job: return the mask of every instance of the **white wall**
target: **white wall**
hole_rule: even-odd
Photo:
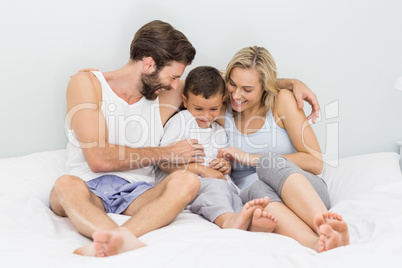
[[[329,158],[383,151],[399,151],[395,141],[402,140],[402,93],[392,89],[393,83],[402,73],[402,1],[384,0],[380,1],[354,0],[325,1],[275,0],[222,1],[214,0],[193,1],[179,0],[160,1],[104,0],[72,0],[66,1],[44,0],[27,0],[5,1],[0,2],[0,125],[0,157],[18,156],[33,152],[64,148],[66,144],[64,132],[65,90],[70,76],[82,67],[96,67],[106,72],[118,68],[127,62],[130,42],[137,29],[145,23],[154,19],[165,20],[186,34],[197,49],[196,59],[187,71],[199,65],[211,65],[223,70],[234,53],[244,46],[257,45],[266,47],[276,59],[280,77],[295,77],[303,81],[318,95],[322,110],[322,120],[314,126],[322,148]]]

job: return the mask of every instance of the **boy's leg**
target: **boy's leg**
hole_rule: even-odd
[[[190,209],[192,212],[203,216],[208,220],[223,228],[233,228],[247,230],[249,227],[255,212],[257,208],[262,212],[269,202],[268,198],[264,199],[264,198],[253,200],[244,205],[236,192],[230,186],[227,181],[214,178],[200,178],[201,184],[201,188],[196,197],[191,204]]]

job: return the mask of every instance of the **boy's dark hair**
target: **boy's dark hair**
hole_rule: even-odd
[[[141,27],[136,33],[130,47],[130,59],[134,61],[139,61],[146,57],[152,57],[156,64],[156,68],[159,70],[173,61],[184,63],[186,66],[191,64],[194,58],[196,53],[195,49],[183,33],[177,30],[167,23],[159,20],[154,20]]]
[[[226,89],[226,85],[224,80],[220,73],[216,68],[208,66],[200,66],[190,71],[186,78],[185,83],[183,94],[187,97],[189,92],[197,96],[201,94],[206,100],[212,96],[216,96],[214,95],[219,94],[225,95]]]

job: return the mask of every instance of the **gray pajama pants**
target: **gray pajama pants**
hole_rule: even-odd
[[[248,187],[241,192],[240,196],[243,202],[245,203],[253,199],[260,198],[267,196],[270,198],[271,202],[283,202],[280,196],[282,187],[286,179],[293,173],[300,173],[305,176],[317,192],[327,209],[329,209],[331,205],[330,200],[329,193],[325,182],[319,177],[303,170],[281,155],[270,152],[262,155],[260,158],[256,168],[259,180],[254,182]]]
[[[211,178],[201,178],[200,176],[201,187],[198,193],[193,201],[189,205],[192,212],[196,214],[201,215],[213,223],[217,217],[225,213],[236,213],[240,212],[243,206],[242,201],[235,188],[226,181],[221,179]]]

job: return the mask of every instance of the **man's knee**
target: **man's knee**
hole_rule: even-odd
[[[185,171],[174,171],[170,176],[170,178],[168,182],[167,187],[170,187],[174,189],[176,193],[188,198],[189,202],[195,197],[198,192],[200,188],[200,180],[199,180],[197,175],[191,172]]]
[[[52,211],[56,214],[60,216],[67,216],[63,207],[63,202],[65,202],[69,199],[77,197],[77,194],[84,194],[89,192],[88,188],[86,187],[86,183],[80,179],[76,177],[67,175],[63,175],[57,179],[52,190],[50,194],[49,201]]]
[[[67,175],[63,175],[57,179],[54,185],[54,190],[58,195],[62,194],[63,195],[72,193],[77,194],[77,191],[83,190],[88,191],[87,189],[86,183],[77,177]]]

